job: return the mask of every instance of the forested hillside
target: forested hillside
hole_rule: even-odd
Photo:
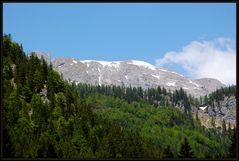
[[[113,86],[93,86],[85,84],[79,84],[69,83],[62,78],[44,59],[40,59],[33,54],[28,56],[24,53],[23,48],[20,44],[12,41],[10,35],[3,35],[3,42],[3,120],[2,124],[3,128],[3,158],[76,158],[80,159],[87,158],[235,158],[236,152],[236,133],[235,129],[225,129],[221,131],[217,129],[207,129],[203,127],[198,119],[194,119],[191,115],[191,105],[199,105],[203,103],[186,94],[182,89],[178,91],[172,92],[167,91],[163,88],[149,89],[145,91],[140,88],[128,88]],[[211,95],[209,98],[215,98],[220,97],[220,94]],[[176,108],[175,106],[184,108]]]

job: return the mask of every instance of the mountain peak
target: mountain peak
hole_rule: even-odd
[[[109,84],[123,86],[141,87],[144,89],[151,88],[155,88],[159,86],[164,87],[168,90],[174,90],[182,88],[188,93],[196,97],[203,96],[212,92],[220,88],[226,86],[218,80],[211,78],[204,78],[192,80],[178,73],[161,67],[157,67],[151,64],[144,61],[138,60],[116,61],[110,61],[88,60],[82,60],[74,58],[67,58],[62,57],[52,60],[53,68],[64,75],[62,76],[67,80],[75,81],[77,83],[87,83],[95,85],[100,85],[102,84],[111,85]],[[34,52],[38,57],[42,56],[49,61],[50,60],[50,55],[43,52]]]
[[[82,60],[71,58],[72,59],[65,58],[62,58],[53,60],[53,68],[62,74],[65,79],[74,81],[77,83],[87,83],[95,85],[99,85],[104,84],[108,85],[112,84],[113,85],[138,87],[142,87],[144,89],[151,88],[155,88],[159,86],[164,87],[168,90],[174,90],[182,88],[188,93],[196,97],[203,96],[223,86],[223,84],[220,84],[218,80],[215,86],[215,81],[206,81],[205,78],[196,80],[192,80],[176,72],[164,69],[160,67],[156,67],[153,65],[144,61],[138,60],[116,61],[110,61],[88,60]]]

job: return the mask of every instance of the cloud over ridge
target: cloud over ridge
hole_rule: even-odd
[[[168,64],[176,64],[180,66],[188,72],[190,77],[197,79],[198,78],[214,78],[220,80],[223,84],[229,85],[236,84],[236,52],[231,39],[221,37],[210,41],[203,41],[201,42],[197,41],[193,41],[184,47],[183,47],[181,51],[175,52],[177,51],[172,51],[165,53],[164,57],[156,60],[156,66],[164,66]]]

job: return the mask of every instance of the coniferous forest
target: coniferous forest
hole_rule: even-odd
[[[223,88],[216,91],[205,97],[203,102],[189,95],[182,89],[171,92],[162,87],[154,89],[143,90],[142,88],[103,85],[97,86],[86,84],[81,84],[70,83],[66,80],[57,72],[42,58],[40,59],[33,54],[28,55],[23,51],[23,46],[13,41],[10,35],[4,35],[2,39],[3,63],[3,78],[2,117],[3,138],[2,143],[3,147],[3,158],[67,158],[71,159],[104,158],[155,158],[159,159],[168,158],[210,158],[214,159],[221,158],[236,158],[236,128],[225,129],[222,131],[216,128],[207,128],[203,127],[198,119],[192,116],[191,109],[191,105],[198,106],[204,104],[210,104],[214,99],[218,100],[222,99],[223,95],[236,95],[236,87],[234,86]],[[181,105],[185,106],[183,110],[174,107]]]

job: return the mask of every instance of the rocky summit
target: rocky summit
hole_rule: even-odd
[[[108,61],[86,60],[81,60],[73,58],[65,58],[61,57],[51,61],[54,69],[60,73],[62,73],[64,78],[72,82],[81,83],[87,83],[95,85],[111,85],[109,84],[124,86],[141,87],[144,89],[151,88],[155,88],[158,86],[164,87],[168,90],[174,91],[173,90],[182,88],[189,94],[195,97],[203,96],[212,92],[221,87],[225,87],[225,85],[219,81],[215,79],[209,78],[204,78],[193,80],[186,77],[173,71],[163,68],[154,66],[146,62],[137,60],[119,61]],[[42,56],[48,60],[50,59],[49,55],[39,52],[35,52],[36,55],[40,57]]]

